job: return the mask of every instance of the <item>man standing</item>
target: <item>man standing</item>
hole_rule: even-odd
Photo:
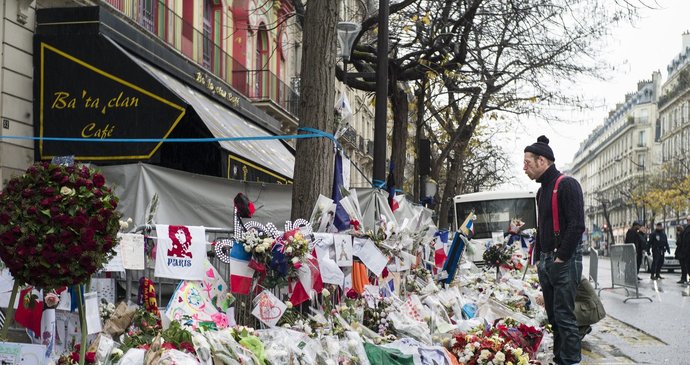
[[[676,237],[677,242],[677,246],[675,256],[679,259],[681,267],[681,274],[680,281],[677,282],[680,284],[685,284],[689,281],[687,277],[690,273],[690,215],[686,217],[687,223],[680,235]]]
[[[581,340],[574,311],[576,292],[581,278],[582,266],[582,255],[579,245],[584,228],[584,206],[582,190],[579,183],[573,177],[565,177],[560,181],[558,189],[554,191],[555,184],[561,174],[554,165],[555,159],[547,137],[541,135],[535,143],[524,148],[524,164],[523,169],[529,178],[542,184],[537,194],[539,219],[535,245],[535,253],[541,253],[538,265],[538,274],[549,322],[553,327],[554,345],[553,350],[555,363],[559,365],[579,364],[581,360]],[[558,234],[554,232],[552,197],[556,194],[559,230]]]
[[[642,262],[643,252],[646,249],[643,241],[643,237],[641,231],[641,226],[639,222],[635,221],[630,229],[626,233],[625,239],[624,243],[634,244],[635,246],[637,258],[637,272],[639,276],[640,267]],[[642,279],[638,276],[638,280]]]
[[[655,230],[650,236],[649,241],[649,245],[651,249],[653,259],[651,269],[651,280],[665,279],[659,275],[664,261],[664,252],[670,253],[670,249],[667,238],[665,231],[664,233],[662,222],[657,222]],[[647,251],[649,255],[649,250],[647,250]]]

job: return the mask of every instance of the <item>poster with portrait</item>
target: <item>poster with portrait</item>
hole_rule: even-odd
[[[157,237],[155,271],[155,276],[160,277],[185,280],[203,280],[206,278],[205,269],[205,263],[207,259],[205,231],[204,227],[164,225],[156,225]]]

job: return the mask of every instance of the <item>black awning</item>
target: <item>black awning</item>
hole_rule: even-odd
[[[175,148],[163,147],[164,142],[118,142],[96,143],[45,139],[50,138],[75,138],[81,140],[190,138],[209,137],[271,137],[269,133],[193,87],[184,83],[161,69],[129,53],[102,34],[81,34],[76,38],[67,34],[36,34],[35,39],[35,110],[36,158],[44,160],[63,155],[74,155],[75,159],[108,163],[118,161],[143,161],[162,164],[182,158],[197,159],[168,167],[185,169],[199,163],[200,143],[174,143]],[[284,181],[292,178],[294,155],[281,141],[270,140],[207,142],[217,147],[203,146],[203,154],[224,152],[222,157],[216,156],[208,160],[224,162],[208,174],[230,177],[231,166],[238,161],[249,168]],[[171,156],[159,156],[168,152]]]

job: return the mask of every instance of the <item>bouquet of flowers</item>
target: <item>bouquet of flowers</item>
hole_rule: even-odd
[[[527,365],[529,362],[529,357],[521,348],[512,346],[509,342],[497,335],[489,336],[488,337],[476,334],[467,334],[463,332],[459,332],[450,340],[450,351],[458,357],[458,361],[463,364],[476,364],[481,365],[488,364],[499,365],[506,364]]]
[[[483,254],[483,259],[488,267],[499,267],[508,263],[512,256],[512,246],[505,245],[504,243],[496,243],[498,244],[489,245]]]
[[[250,253],[257,256],[266,255],[270,255],[271,248],[276,239],[262,232],[260,232],[254,229],[250,229],[242,234],[242,238],[237,241],[242,243],[246,252]]]
[[[454,334],[449,344],[450,351],[456,355],[460,363],[469,364],[529,364],[530,358],[534,358],[544,333],[534,327],[525,325],[509,318],[495,322],[493,327],[486,328],[480,326],[466,333],[461,331]]]
[[[115,310],[115,305],[102,298],[101,299],[99,305],[99,315],[101,319],[104,323],[114,314]]]
[[[46,289],[51,289],[82,283],[105,264],[112,254],[120,226],[119,220],[120,216],[116,209],[119,200],[105,183],[105,177],[93,169],[83,165],[65,166],[39,162],[29,167],[23,175],[12,178],[0,194],[0,257],[10,270],[15,280]]]

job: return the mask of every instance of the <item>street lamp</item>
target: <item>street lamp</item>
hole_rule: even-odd
[[[627,158],[633,165],[642,170],[642,193],[644,197],[645,194],[646,196],[646,184],[645,165],[644,160],[641,164],[636,162],[629,156],[627,156]],[[643,222],[644,222],[643,226],[646,226],[647,222],[646,221],[646,205],[643,197],[642,202],[642,208]],[[619,157],[614,160],[617,162],[619,162],[623,160]]]
[[[428,176],[424,182],[424,196],[422,200],[422,204],[426,207],[432,208],[434,204],[434,198],[437,192],[438,185],[437,182]]]

